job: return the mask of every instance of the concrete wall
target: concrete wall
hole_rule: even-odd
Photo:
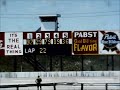
[[[85,77],[120,77],[120,71],[65,71],[61,72],[0,72],[0,78],[33,78],[38,76],[39,75],[42,77],[82,77],[80,76]]]

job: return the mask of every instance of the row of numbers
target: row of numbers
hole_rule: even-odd
[[[39,48],[40,50],[40,55],[41,53],[45,54],[47,50],[46,48]]]
[[[25,40],[24,46],[25,45],[36,45],[49,44],[72,44],[72,39],[29,39]]]
[[[69,32],[66,32],[62,33],[62,38],[69,38],[68,33]],[[27,33],[27,39],[33,39],[33,33]],[[36,39],[38,39],[43,38],[42,35],[42,33],[36,33]],[[60,33],[53,33],[53,38],[60,38]],[[44,36],[44,38],[48,38],[50,39],[51,37],[51,33],[45,33]]]

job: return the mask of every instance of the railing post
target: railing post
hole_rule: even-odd
[[[17,87],[17,90],[19,90],[19,86],[17,85],[16,89]]]
[[[56,90],[56,83],[52,84],[54,85],[54,90]]]
[[[108,84],[106,82],[106,90],[108,90]]]
[[[83,90],[83,83],[81,83],[81,90]]]

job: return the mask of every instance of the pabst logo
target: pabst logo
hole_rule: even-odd
[[[114,51],[118,50],[116,45],[119,43],[120,43],[120,40],[118,36],[116,36],[118,35],[113,32],[108,32],[104,34],[102,38],[101,43],[105,45],[104,46],[103,50],[105,50],[110,51],[108,50]]]

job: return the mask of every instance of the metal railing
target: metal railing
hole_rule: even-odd
[[[19,90],[20,87],[31,87],[36,86],[37,88],[37,84],[19,84],[17,85],[0,85],[0,88],[16,88],[16,90]],[[56,83],[47,83],[43,84],[40,84],[41,88],[43,86],[53,86],[54,90],[56,90]]]
[[[120,83],[68,83],[64,82],[62,83],[48,83],[40,84],[41,87],[46,86],[53,86],[53,90],[57,90],[56,87],[58,85],[64,85],[77,86],[81,86],[81,89],[79,90],[84,90],[84,87],[87,86],[105,86],[105,90],[108,90],[108,87],[111,86],[116,86],[120,87]],[[19,90],[21,86],[22,87],[32,87],[36,86],[37,88],[37,84],[20,84],[16,85],[0,85],[0,88],[16,88],[16,90]]]

